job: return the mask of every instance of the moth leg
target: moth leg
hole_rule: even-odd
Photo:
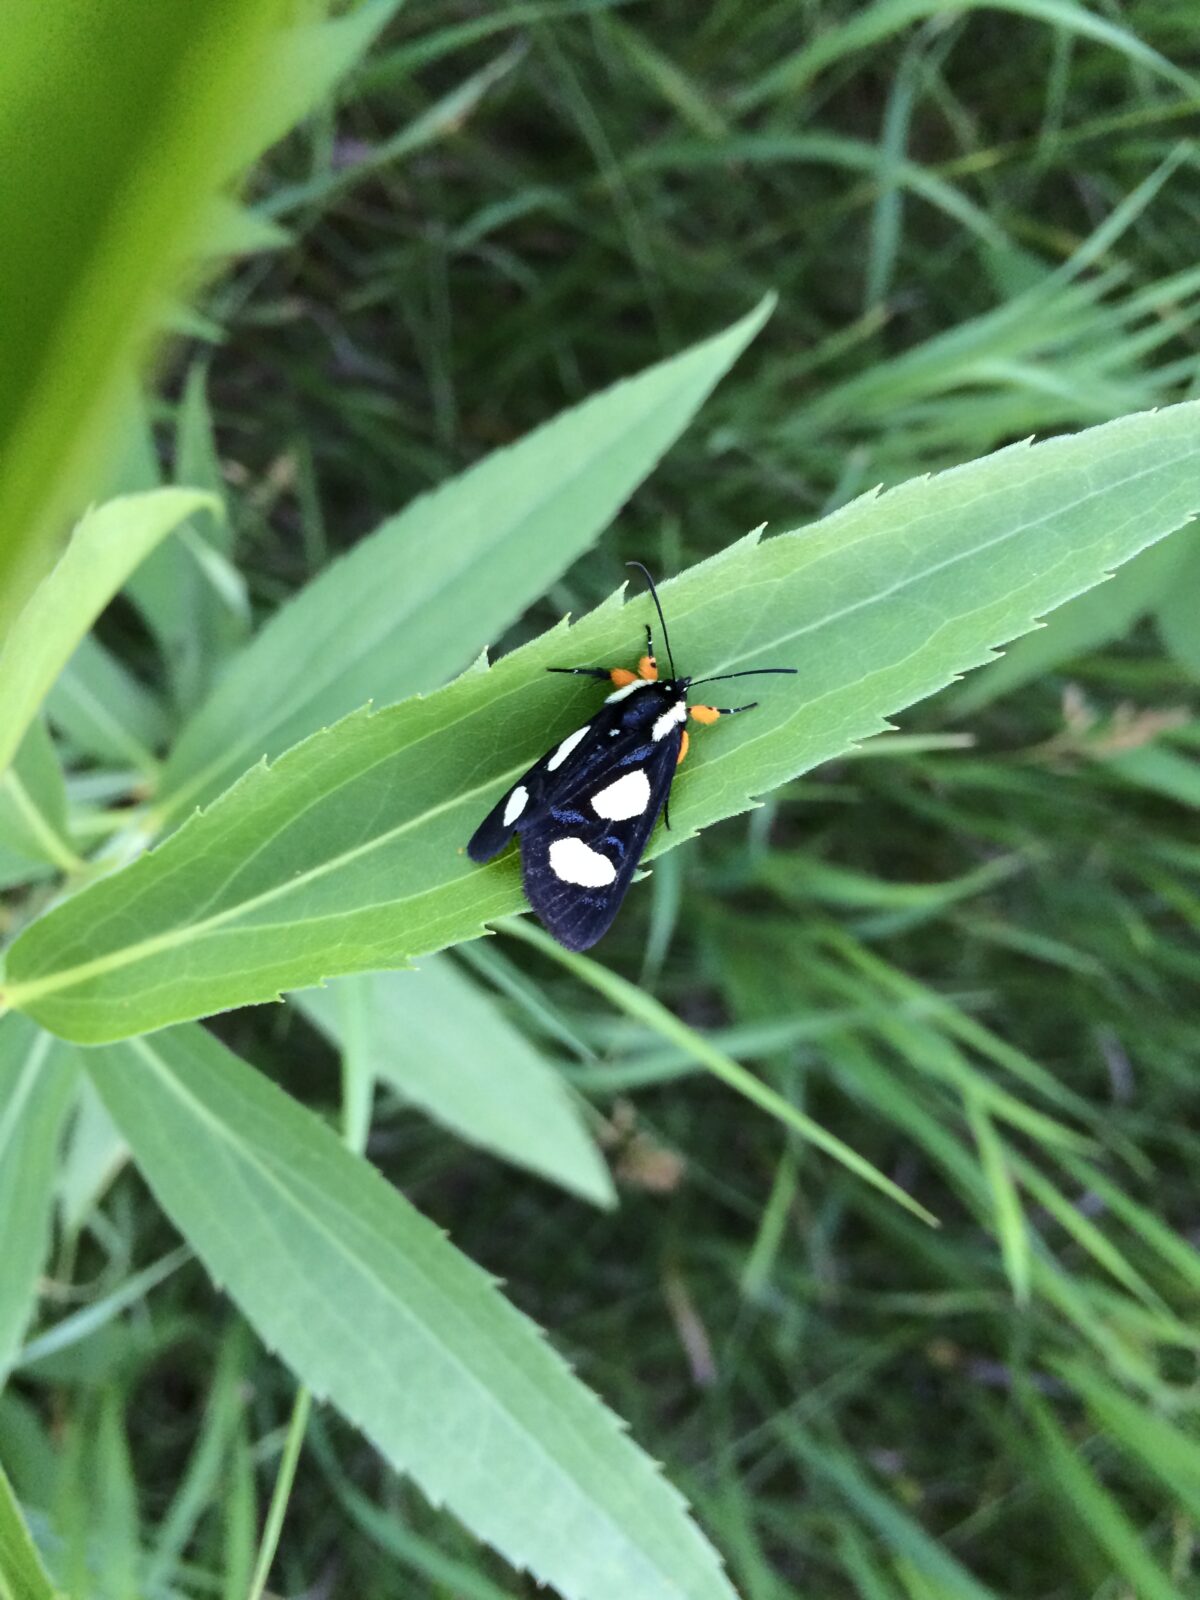
[[[576,666],[578,667],[547,667],[547,672],[575,675],[581,675],[600,680],[607,680],[610,676],[609,670],[600,668]]]

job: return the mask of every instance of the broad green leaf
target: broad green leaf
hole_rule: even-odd
[[[40,717],[34,717],[9,768],[0,777],[0,883],[22,882],[44,874],[35,869],[49,867],[64,871],[77,870],[82,864],[67,839],[66,793],[62,770],[53,744]]]
[[[342,992],[347,982],[364,985],[366,1007],[365,1056],[373,1075],[456,1134],[530,1170],[599,1205],[611,1206],[616,1198],[607,1167],[583,1125],[571,1090],[522,1033],[507,1020],[494,1000],[447,957],[429,957],[416,972],[380,973],[296,995],[300,1007],[336,1044],[343,1041]]]
[[[52,688],[46,704],[51,722],[67,736],[74,748],[103,762],[133,767],[149,775],[158,767],[153,751],[165,743],[168,735],[168,720],[159,699],[90,633],[82,640]]]
[[[115,499],[87,513],[77,526],[62,558],[37,588],[13,624],[0,656],[0,773],[7,767],[52,685],[101,611],[148,552],[188,515],[212,503],[211,496],[191,490],[161,489]]]
[[[389,1461],[507,1558],[571,1600],[733,1600],[715,1555],[691,1522],[678,1495],[538,1332],[444,1236],[316,1118],[198,1028],[192,1027],[88,1053],[86,1067],[162,1206],[262,1337],[318,1397],[327,1398],[368,1436]]]
[[[479,818],[534,759],[592,713],[597,688],[544,674],[551,663],[629,661],[650,608],[644,596],[622,609],[618,593],[568,631],[565,622],[488,670],[473,670],[443,690],[372,715],[361,711],[246,776],[154,852],[76,895],[27,929],[9,952],[4,999],[71,1039],[98,1043],[314,984],[326,977],[393,966],[479,933],[485,923],[522,905],[515,852],[476,869],[463,848]],[[1186,520],[1200,496],[1200,454],[1194,449],[1200,404],[1192,402],[1037,445],[1013,447],[965,467],[854,502],[810,529],[759,544],[754,535],[662,587],[679,669],[696,675],[770,664],[792,664],[800,676],[772,681],[755,713],[698,733],[672,796],[672,831],[658,830],[649,854],[678,845],[698,828],[752,807],[753,797],[881,730],[886,717],[989,658],[990,649]]]
[[[184,7],[157,7],[150,27],[143,7],[120,0],[63,0],[52,8],[56,26],[48,27],[44,0],[8,0],[0,10],[0,147],[5,153],[4,183],[0,187],[0,350],[0,624],[1,639],[53,559],[63,526],[97,490],[130,371],[198,244],[207,202],[235,168],[245,122],[262,116],[262,68],[268,42],[284,9],[283,0],[196,0]],[[1,746],[6,761],[14,747],[6,738]]]
[[[0,1600],[55,1600],[55,1591],[42,1565],[8,1478],[0,1463]]]
[[[370,701],[386,704],[435,687],[464,668],[587,548],[690,420],[709,392],[761,326],[770,308],[766,302],[730,329],[582,403],[409,505],[277,611],[185,730],[164,771],[160,815],[171,817],[212,797],[255,760],[280,751]]]
[[[75,1083],[75,1053],[20,1017],[11,1016],[0,1021],[0,1239],[3,1243],[3,1270],[0,1274],[0,1387],[7,1376],[36,1303],[37,1286],[49,1240],[54,1193],[55,1161],[61,1132]]]
[[[1194,531],[1149,548],[1117,572],[1113,578],[1064,605],[1042,628],[1018,640],[1001,658],[948,699],[948,711],[955,717],[965,716],[998,697],[1091,650],[1122,637],[1142,614],[1152,608],[1172,583],[1188,553],[1188,543]]]

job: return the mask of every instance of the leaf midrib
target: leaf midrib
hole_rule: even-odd
[[[19,1007],[42,995],[64,989],[205,936],[234,919],[304,887],[383,846],[416,827],[497,786],[499,780],[520,776],[525,764],[518,764],[394,827],[201,922],[193,922],[69,968],[63,968],[44,977],[5,986],[8,1004]],[[1041,515],[1016,523],[997,535],[910,574],[834,612],[830,612],[767,643],[756,640],[751,654],[757,655],[813,633],[888,599],[962,562],[971,560],[1002,544],[1089,502],[1168,469],[1189,458],[1192,452],[1185,451],[1078,495],[1067,505],[1060,502]],[[442,735],[457,722],[475,714],[474,707],[443,723],[430,727],[400,748],[409,753],[427,739]],[[392,749],[347,776],[342,783],[356,782],[399,752]],[[314,797],[313,804],[322,802],[344,785],[337,784]],[[838,554],[837,546],[815,556],[814,564]],[[495,703],[522,691],[519,683],[499,695]],[[734,666],[748,655],[734,655],[721,666]],[[879,528],[866,537],[882,537],[896,529]],[[703,607],[698,600],[684,615]],[[984,490],[977,498],[983,500],[993,491]]]

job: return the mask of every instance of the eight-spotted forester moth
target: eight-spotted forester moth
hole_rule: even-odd
[[[659,680],[651,627],[646,625],[647,650],[634,670],[585,667],[547,669],[610,681],[613,687],[595,716],[540,758],[500,800],[471,837],[467,849],[471,860],[483,864],[502,850],[514,832],[520,836],[524,887],[531,906],[547,930],[566,948],[578,951],[592,946],[610,927],[660,813],[666,805],[674,774],[688,749],[687,717],[704,724],[751,709],[757,702],[730,708],[687,704],[687,691],[696,683],[768,673],[795,673],[791,668],[756,669],[697,680],[677,676],[664,617],[652,577],[641,563],[628,563],[645,573],[660,621],[672,677]]]

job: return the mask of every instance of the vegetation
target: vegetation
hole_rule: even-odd
[[[1153,1600],[1200,1595],[1196,1192],[1200,757],[1200,501],[1195,17],[1182,2],[895,0],[701,8],[561,0],[483,7],[373,0],[345,10],[194,0],[189,31],[114,30],[112,55],[79,72],[82,32],[47,33],[31,0],[13,0],[0,27],[0,138],[6,151],[0,333],[19,357],[0,381],[0,875],[5,953],[0,995],[0,1596],[302,1596],[605,1600]],[[788,661],[751,716],[697,732],[651,866],[601,946],[574,957],[523,916],[514,856],[472,869],[460,847],[516,770],[586,717],[596,689],[542,672],[565,661],[631,661],[648,608],[622,564],[635,556],[657,572],[683,671]]]

